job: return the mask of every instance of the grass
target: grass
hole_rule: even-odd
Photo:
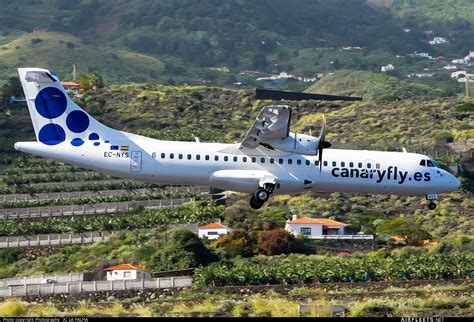
[[[86,43],[81,39],[63,32],[48,32],[38,35],[27,33],[10,42],[0,46],[0,59],[5,67],[0,75],[0,79],[12,76],[17,72],[14,68],[35,66],[54,70],[63,81],[72,80],[72,65],[75,63],[78,73],[96,71],[104,75],[105,83],[140,82],[150,82],[163,77],[164,65],[159,59],[142,54],[112,48],[101,45],[93,45]],[[34,39],[42,39],[34,45]]]

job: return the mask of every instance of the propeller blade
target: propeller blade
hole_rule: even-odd
[[[323,116],[323,120],[320,133],[318,147],[317,147],[319,163],[320,173],[322,172],[322,160],[323,149],[331,147],[331,143],[326,141],[325,142],[326,124],[326,119],[324,113]]]
[[[257,99],[264,100],[268,99],[273,100],[291,100],[295,101],[304,100],[315,100],[338,101],[361,101],[362,99],[361,97],[341,96],[335,95],[317,94],[296,92],[282,91],[256,88],[256,92],[255,97]]]

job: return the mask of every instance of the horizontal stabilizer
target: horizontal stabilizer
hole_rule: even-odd
[[[291,100],[295,101],[302,100],[315,100],[338,101],[361,101],[362,99],[361,97],[341,96],[334,95],[316,94],[295,92],[260,89],[257,88],[255,98],[262,100]]]

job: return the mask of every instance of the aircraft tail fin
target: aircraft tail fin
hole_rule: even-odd
[[[18,71],[33,125],[37,141],[51,146],[59,144],[64,142],[68,142],[74,146],[80,146],[86,142],[91,141],[91,144],[100,145],[100,142],[111,136],[114,130],[102,124],[96,120],[75,103],[67,94],[62,85],[58,77],[52,72],[45,69],[35,68],[19,68]]]

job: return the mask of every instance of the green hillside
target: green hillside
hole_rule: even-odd
[[[97,45],[93,45],[69,34],[54,32],[48,32],[39,34],[27,33],[12,41],[0,46],[0,80],[15,74],[18,67],[38,67],[49,68],[56,71],[63,80],[72,80],[72,65],[75,64],[78,72],[86,72],[99,71],[108,83],[123,82],[152,82],[163,78],[164,64],[158,59],[143,54]]]
[[[309,87],[305,92],[312,93],[347,95],[360,96],[367,100],[393,100],[411,98],[420,98],[418,97],[431,98],[438,97],[443,94],[441,89],[407,80],[401,80],[395,77],[388,76],[381,74],[364,71],[346,70],[340,70]]]
[[[55,69],[62,73],[70,73],[72,63],[77,63],[79,71],[97,70],[106,75],[107,83],[145,82],[201,84],[202,80],[222,85],[232,85],[237,81],[243,81],[245,86],[254,86],[255,78],[243,78],[238,75],[240,70],[256,69],[269,73],[285,70],[304,76],[332,72],[345,68],[379,72],[380,66],[395,61],[399,78],[405,77],[406,71],[415,72],[432,67],[424,60],[407,58],[406,54],[416,51],[453,58],[467,53],[473,46],[474,27],[469,23],[471,8],[466,0],[433,3],[429,1],[386,1],[346,0],[324,1],[304,0],[292,2],[282,0],[266,1],[234,0],[225,2],[210,0],[196,2],[191,0],[125,1],[86,0],[75,2],[64,0],[13,1],[0,0],[0,45],[10,42],[27,33],[29,38],[42,38],[31,35],[32,30],[46,30],[56,37],[48,42],[64,41],[56,46],[48,47],[45,43],[36,43],[34,54],[24,45],[0,62],[0,79],[12,74],[12,70],[19,64],[43,63],[45,67]],[[431,28],[435,35],[451,37],[449,45],[432,46],[427,43],[428,35],[424,31]],[[212,72],[209,67],[229,66],[230,73]],[[361,46],[363,51],[343,51],[342,46]],[[65,54],[48,55],[41,47],[47,47]],[[451,81],[447,72],[440,70],[449,77],[437,80],[442,85]],[[140,53],[147,56],[130,56],[122,51]],[[69,41],[76,44],[74,50],[65,46]],[[460,10],[459,18],[452,19],[456,10]],[[412,27],[412,32],[403,32],[403,27]],[[447,18],[436,13],[446,12]],[[69,35],[76,37],[72,42]]]

